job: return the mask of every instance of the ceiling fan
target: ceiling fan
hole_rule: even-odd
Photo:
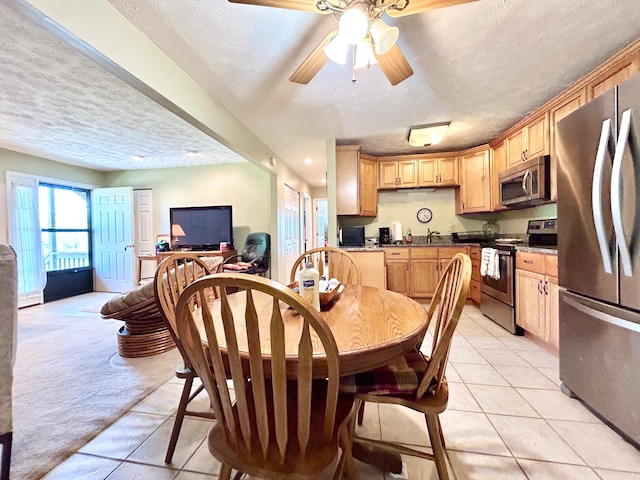
[[[478,0],[227,0],[232,3],[263,6],[304,11],[323,14],[334,14],[339,22],[339,27],[329,32],[291,76],[289,80],[294,83],[307,84],[330,59],[337,63],[344,64],[350,47],[353,51],[353,69],[377,63],[391,84],[396,85],[412,75],[413,70],[396,43],[399,33],[398,28],[386,25],[380,18],[384,14],[393,17],[401,17],[424,12],[428,10],[456,5]],[[355,82],[355,72],[352,81]]]

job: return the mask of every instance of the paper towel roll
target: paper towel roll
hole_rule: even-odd
[[[402,224],[398,221],[393,221],[391,224],[391,237],[393,242],[402,242],[403,238],[403,233]]]

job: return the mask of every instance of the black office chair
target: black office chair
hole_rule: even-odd
[[[222,265],[223,271],[230,272],[252,274],[256,274],[264,276],[270,267],[270,234],[262,232],[248,234],[241,254],[227,258]]]

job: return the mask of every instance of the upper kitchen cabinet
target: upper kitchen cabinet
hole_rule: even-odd
[[[375,158],[361,154],[359,145],[336,146],[336,199],[337,215],[377,216],[377,187],[378,163]]]
[[[378,189],[384,189],[412,188],[418,186],[418,163],[417,159],[406,156],[400,156],[396,157],[379,157],[379,180]]]
[[[491,184],[490,153],[488,145],[484,145],[460,153],[460,168],[461,176],[460,188],[456,189],[456,214],[459,214],[491,211]]]
[[[518,163],[536,157],[549,154],[550,133],[549,124],[549,112],[546,112],[534,118],[522,128],[509,135],[505,141],[506,152],[507,168],[512,167]]]
[[[444,158],[440,157],[426,158],[422,158],[418,160],[418,186],[423,187],[454,187],[459,184],[458,175],[458,156]]]
[[[491,149],[491,186],[490,190],[491,206],[491,211],[497,211],[506,209],[506,207],[500,204],[499,179],[499,174],[505,170],[506,170],[506,147],[504,142],[503,142]]]
[[[629,79],[640,71],[640,52],[636,50],[629,52],[620,52],[621,54],[615,56],[590,75],[591,78],[586,87],[587,101],[590,101],[619,84]]]
[[[551,155],[550,168],[550,197],[552,201],[557,201],[557,171],[558,159],[556,149],[556,126],[558,122],[579,108],[586,103],[587,95],[586,87],[574,92],[570,95],[562,98],[550,107],[550,151]]]

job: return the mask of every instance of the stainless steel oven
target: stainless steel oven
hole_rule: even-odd
[[[482,313],[500,325],[511,333],[519,335],[523,333],[521,328],[516,325],[515,318],[515,247],[508,245],[505,246],[495,245],[491,247],[496,249],[498,258],[499,278],[495,278],[485,275],[481,277],[481,299],[480,308]]]

